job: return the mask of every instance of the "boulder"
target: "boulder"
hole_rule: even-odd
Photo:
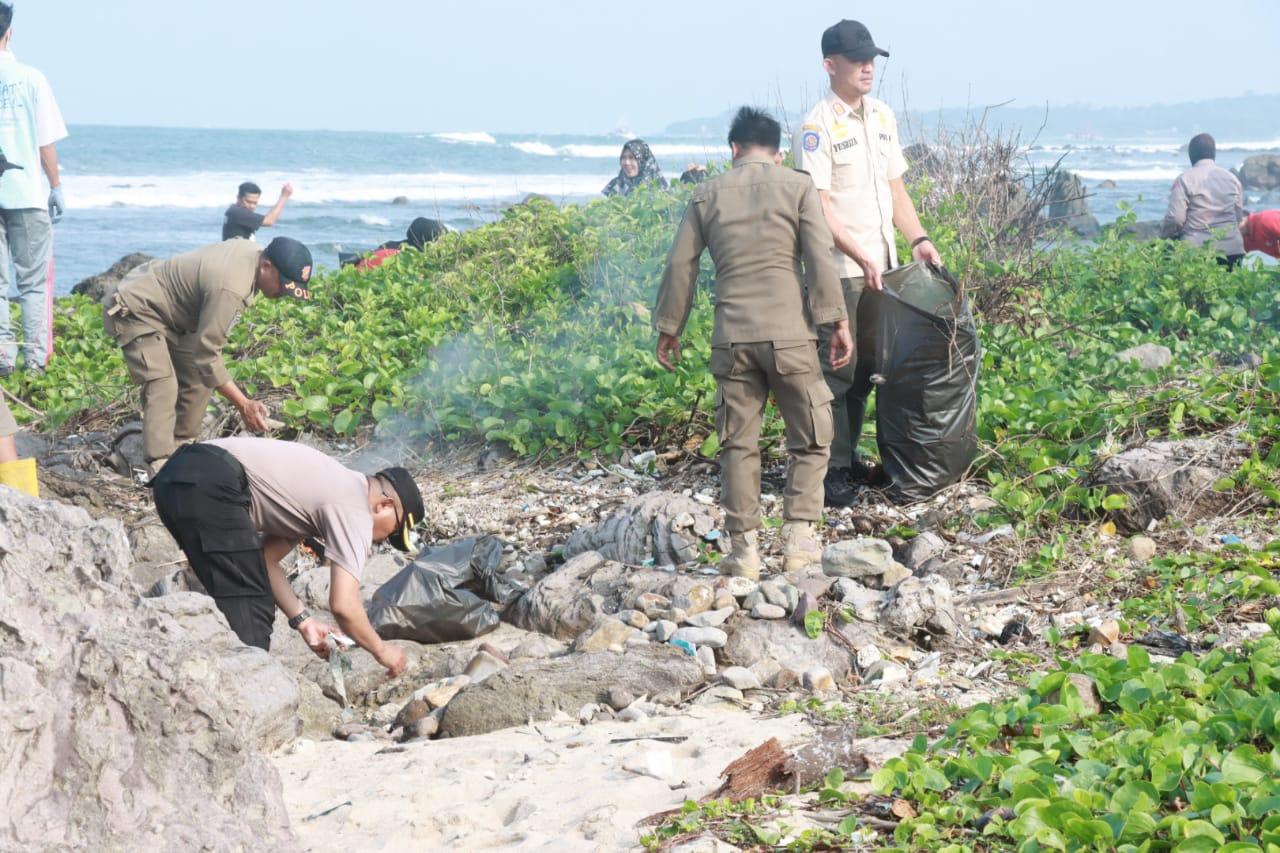
[[[1178,441],[1159,441],[1132,448],[1103,461],[1085,479],[1085,485],[1105,487],[1111,492],[1128,495],[1128,507],[1111,513],[1117,525],[1130,532],[1144,532],[1153,521],[1170,516],[1182,521],[1193,521],[1210,515],[1232,501],[1230,494],[1215,491],[1214,485],[1236,471],[1247,456],[1247,448],[1234,442],[1228,435],[1208,439],[1189,439]]]
[[[141,421],[131,421],[120,428],[111,441],[111,462],[115,471],[122,476],[132,479],[134,471],[146,471],[148,467],[143,446]]]
[[[72,287],[72,293],[85,296],[99,303],[108,287],[116,285],[130,272],[137,267],[156,258],[140,251],[123,257],[102,273],[83,279]]]
[[[901,559],[903,564],[913,572],[917,572],[930,560],[945,552],[947,544],[938,534],[931,531],[925,531],[907,541],[902,549]]]
[[[1261,154],[1251,156],[1245,159],[1238,171],[1238,176],[1244,188],[1249,189],[1266,191],[1280,189],[1280,155]]]
[[[1096,216],[1090,213],[1087,200],[1088,194],[1078,176],[1068,171],[1057,171],[1049,192],[1048,219],[1050,225],[1072,231],[1082,237],[1089,238],[1097,235],[1101,228]]]
[[[684,694],[704,681],[702,666],[692,657],[666,646],[652,645],[619,652],[609,651],[570,655],[547,660],[522,659],[480,683],[464,688],[447,706],[442,717],[440,731],[443,736],[454,737],[480,734],[553,717],[557,711],[575,715],[585,704],[607,702],[611,689],[624,689],[636,696],[652,696],[670,692]]]
[[[599,552],[605,559],[632,565],[642,565],[649,561],[658,566],[691,562],[698,557],[698,542],[716,526],[706,507],[685,496],[657,490],[629,501],[612,515],[597,524],[582,528],[570,535],[565,545],[564,553],[567,559],[589,551]]]
[[[824,632],[811,641],[802,630],[785,620],[753,619],[748,613],[740,611],[726,623],[728,638],[724,646],[718,650],[717,659],[726,666],[740,666],[749,668],[761,661],[772,659],[783,668],[800,673],[819,665],[825,667],[838,679],[843,680],[851,670],[851,652]],[[855,631],[847,627],[841,630],[853,641]]]
[[[0,796],[7,808],[0,826],[0,849],[294,849],[277,773],[261,751],[279,746],[297,707],[290,708],[288,677],[266,652],[240,646],[206,602],[143,599],[122,587],[130,578],[128,540],[118,520],[94,520],[81,510],[0,488],[0,623],[5,626],[0,648]]]
[[[859,537],[854,539],[838,541],[830,545],[823,551],[822,560],[823,571],[826,575],[834,577],[858,578],[881,575],[893,562],[893,553],[890,544],[880,539]]]
[[[1123,362],[1127,361],[1136,363],[1139,368],[1146,370],[1158,370],[1169,366],[1173,362],[1171,349],[1162,345],[1151,343],[1147,343],[1126,349],[1116,354],[1117,361]]]
[[[132,554],[132,576],[138,590],[143,591],[149,590],[159,581],[172,575],[177,567],[185,564],[184,555],[168,530],[160,523],[145,523],[127,532]]]

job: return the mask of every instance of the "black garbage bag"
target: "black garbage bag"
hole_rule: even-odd
[[[374,592],[367,612],[375,631],[384,639],[404,639],[424,643],[440,643],[474,638],[495,630],[501,618],[493,603],[507,605],[525,593],[524,585],[500,575],[498,570],[503,552],[503,542],[495,537],[487,536],[479,539],[467,538],[443,545],[423,549],[413,561]]]
[[[943,268],[916,262],[886,273],[879,300],[879,352],[875,369],[877,436],[882,465],[889,482],[884,491],[897,504],[921,500],[960,480],[976,457],[977,378],[980,362],[980,345],[970,307],[956,278]]]

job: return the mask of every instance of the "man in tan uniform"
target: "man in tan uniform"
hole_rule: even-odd
[[[832,435],[831,393],[823,379],[817,353],[815,323],[833,324],[829,357],[837,365],[847,364],[853,352],[846,313],[831,255],[832,241],[813,182],[806,174],[779,166],[780,125],[766,113],[743,107],[728,133],[734,168],[696,188],[672,246],[655,309],[654,324],[659,333],[657,360],[669,371],[680,356],[679,340],[692,306],[702,251],[709,247],[716,270],[715,320],[710,368],[717,381],[716,425],[721,444],[721,489],[732,553],[722,563],[723,570],[739,576],[758,577],[760,565],[755,533],[759,526],[760,462],[758,439],[766,400],[772,391],[785,424],[787,448],[791,455],[784,498],[783,571],[793,571],[821,558],[821,549],[811,526],[822,514],[822,487]]]
[[[238,409],[246,426],[256,432],[266,430],[266,406],[248,398],[232,380],[221,355],[232,325],[258,292],[271,299],[287,294],[308,300],[312,261],[308,249],[296,240],[279,236],[264,249],[250,241],[236,240],[210,245],[167,260],[153,261],[131,272],[118,286],[104,294],[104,326],[121,347],[132,380],[142,388],[144,453],[153,475],[180,444],[197,438],[211,391],[215,389]]]
[[[875,57],[889,54],[875,45],[865,25],[844,19],[824,32],[820,43],[832,90],[808,113],[792,144],[797,166],[809,172],[819,192],[826,220],[833,233],[835,261],[840,274],[857,349],[855,360],[845,367],[824,364],[824,372],[834,396],[835,434],[825,489],[828,505],[846,506],[852,503],[854,483],[867,481],[871,472],[858,460],[857,450],[874,368],[878,299],[862,297],[864,286],[876,292],[882,289],[880,274],[897,265],[894,228],[904,235],[915,259],[941,265],[941,258],[924,231],[902,177],[907,169],[894,114],[886,104],[869,96],[874,83]],[[819,340],[824,341],[833,330],[819,327]]]

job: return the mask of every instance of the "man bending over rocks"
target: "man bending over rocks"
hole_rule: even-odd
[[[779,166],[780,124],[765,112],[743,107],[735,117],[728,136],[733,158],[732,169],[696,187],[673,244],[653,315],[659,338],[655,357],[670,371],[680,356],[679,338],[690,314],[703,248],[709,248],[716,270],[716,294],[710,370],[717,382],[715,421],[721,445],[721,497],[732,548],[721,569],[738,576],[758,578],[760,569],[755,533],[760,525],[760,458],[758,442],[766,400],[772,392],[784,422],[790,461],[784,495],[783,570],[789,573],[821,559],[821,549],[811,526],[822,514],[823,487],[833,435],[832,394],[824,380],[817,350],[815,324],[833,324],[829,357],[839,367],[851,361],[852,346],[845,303],[831,253],[833,241],[814,182],[807,174]]]
[[[317,450],[295,443],[255,437],[236,437],[186,445],[177,450],[150,483],[160,519],[179,544],[193,569],[242,642],[268,650],[277,605],[316,655],[327,658],[326,638],[335,628],[314,618],[294,594],[279,563],[302,540],[314,537],[324,542],[324,558],[331,570],[329,606],[341,630],[384,665],[392,678],[402,673],[406,663],[403,651],[381,639],[370,624],[360,596],[360,580],[372,542],[388,541],[400,551],[410,551],[413,527],[423,518],[424,504],[416,483],[404,468],[390,467],[370,476],[351,470]]]

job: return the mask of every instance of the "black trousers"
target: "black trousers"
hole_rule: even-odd
[[[207,444],[189,444],[178,449],[151,482],[159,517],[183,551],[189,563],[241,642],[267,650],[276,613],[259,535],[250,515],[251,498],[246,474],[238,461],[223,449]]]

